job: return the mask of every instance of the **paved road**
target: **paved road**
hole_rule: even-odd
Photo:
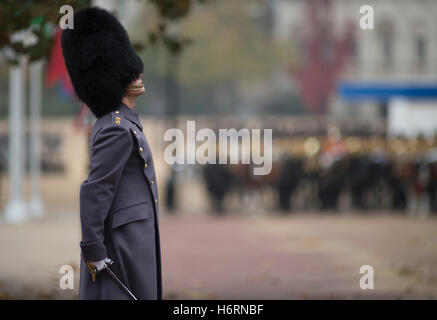
[[[373,215],[297,214],[285,216],[242,218],[235,216],[220,218],[198,215],[161,216],[165,299],[311,299],[315,298],[338,299],[350,298],[369,299],[437,298],[437,219],[422,220],[392,215]],[[0,261],[0,298],[77,298],[79,225],[77,217],[71,212],[53,212],[45,219],[28,223],[23,226],[12,226],[0,225],[0,255],[7,258]],[[73,291],[59,289],[59,267],[64,264],[70,264],[75,268],[76,284]],[[374,269],[374,290],[361,290],[359,286],[359,270],[361,265],[371,265]]]

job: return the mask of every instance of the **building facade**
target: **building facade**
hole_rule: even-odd
[[[429,114],[430,106],[437,105],[437,39],[435,35],[437,31],[437,1],[429,0],[372,0],[366,1],[354,0],[309,1],[299,0],[272,0],[274,22],[273,35],[277,40],[294,42],[312,29],[311,21],[308,17],[309,6],[315,3],[319,8],[320,19],[329,26],[335,39],[345,34],[351,28],[353,37],[349,56],[338,79],[338,88],[330,103],[329,114],[337,119],[352,118],[376,127],[387,126],[387,130],[396,133],[402,126],[393,125],[392,113],[396,113],[398,102],[402,100],[403,109],[407,105],[414,110],[416,104],[428,106],[424,109]],[[360,11],[364,5],[369,5],[373,9],[373,29],[364,30],[360,28],[360,21],[364,15],[372,13]],[[437,129],[437,123],[426,126]]]

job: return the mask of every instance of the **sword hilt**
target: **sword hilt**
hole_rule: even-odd
[[[96,274],[98,273],[98,269],[92,264],[87,262],[86,265],[86,266],[92,277],[92,281],[95,282],[96,280]]]
[[[123,283],[113,272],[109,267],[113,264],[113,260],[106,258],[104,262],[105,262],[104,267],[100,270],[97,269],[97,267],[90,263],[86,263],[86,265],[90,273],[91,273],[93,282],[97,281],[96,280],[96,274],[105,269],[108,274],[113,280],[123,291],[131,300],[138,300],[135,296]]]
[[[86,265],[86,266],[88,270],[91,274],[92,278],[93,283],[94,282],[96,281],[96,277],[97,273],[98,273],[107,267],[112,265],[113,264],[113,260],[106,258],[105,261],[105,266],[100,270],[98,270],[96,266],[91,263],[87,262]]]

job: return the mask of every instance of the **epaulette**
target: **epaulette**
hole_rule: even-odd
[[[121,123],[122,118],[120,112],[118,110],[114,110],[116,111],[111,112],[112,117],[112,121],[111,121],[113,124],[120,125]]]

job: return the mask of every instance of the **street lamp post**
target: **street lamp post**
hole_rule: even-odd
[[[23,113],[25,98],[25,72],[28,58],[24,56],[19,59],[19,63],[10,67],[10,90],[9,94],[10,98],[9,109],[10,112],[9,121],[9,201],[6,207],[4,215],[5,221],[9,223],[21,223],[27,220],[26,204],[23,199],[23,190],[22,192],[24,173],[24,153],[25,147],[23,129],[24,131],[23,120]]]
[[[41,151],[41,113],[42,91],[42,79],[44,60],[40,59],[30,64],[30,97],[29,101],[30,107],[30,173],[30,189],[29,212],[31,217],[39,218],[43,216],[44,208],[40,193]]]

